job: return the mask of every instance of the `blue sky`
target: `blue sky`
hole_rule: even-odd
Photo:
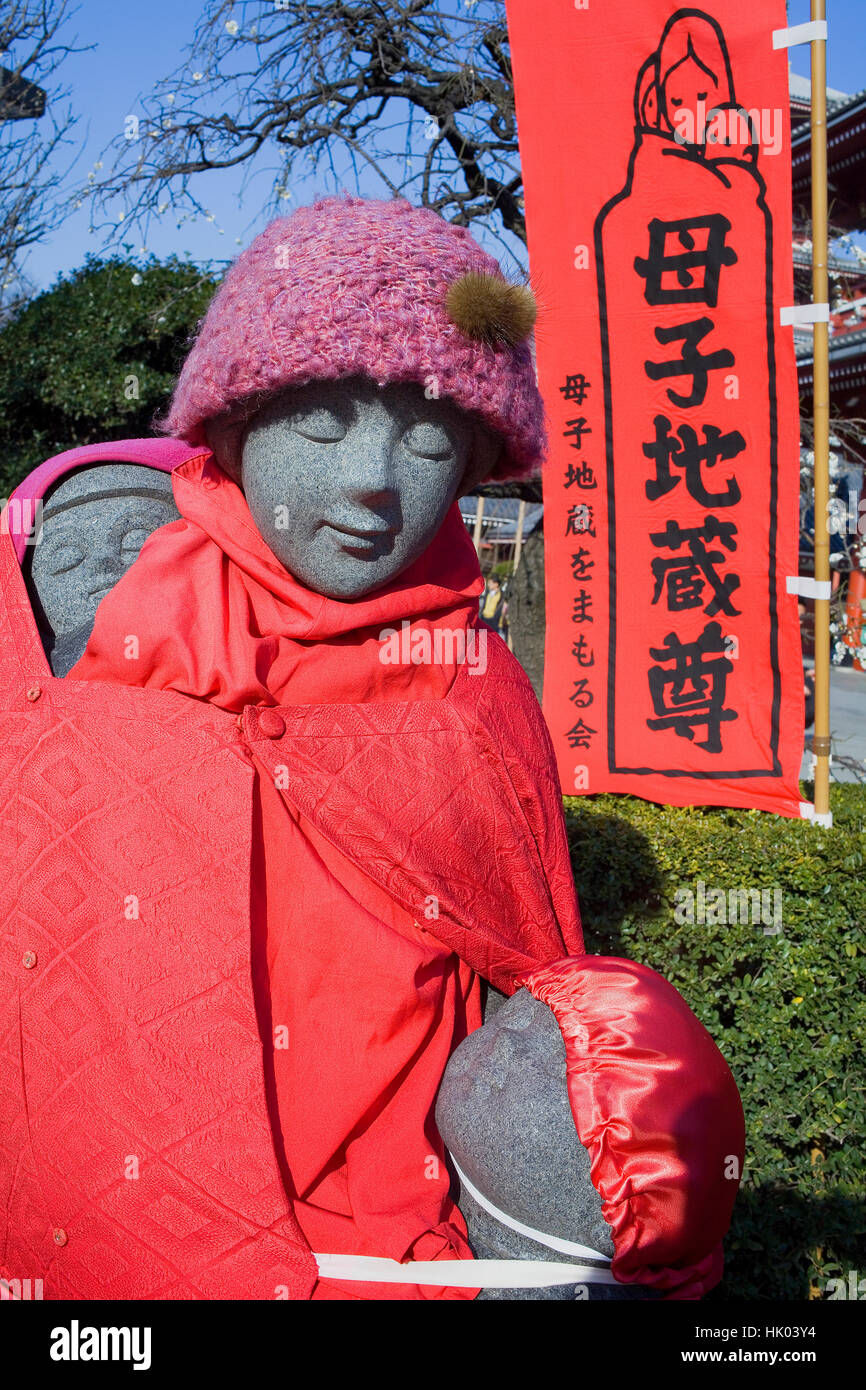
[[[123,130],[125,117],[140,110],[138,98],[175,69],[205,8],[206,0],[82,0],[67,29],[88,51],[75,54],[65,61],[59,77],[81,119],[74,133],[77,178],[82,183],[109,141]],[[240,169],[201,176],[197,192],[215,219],[211,223],[201,218],[178,227],[176,218],[167,213],[147,234],[147,249],[161,257],[173,253],[200,261],[223,261],[233,256],[267,221],[271,176],[263,169],[245,190],[243,207],[239,205]],[[830,35],[828,61],[830,86],[850,93],[866,87],[866,0],[828,0]],[[25,271],[38,288],[45,288],[60,274],[82,264],[87,253],[105,251],[104,235],[90,233],[88,211],[83,207],[30,253]],[[801,23],[809,18],[809,0],[789,0],[789,23]],[[804,76],[809,76],[808,48],[791,49],[792,69]],[[295,201],[306,202],[326,185],[310,181]],[[141,237],[132,239],[137,253]]]

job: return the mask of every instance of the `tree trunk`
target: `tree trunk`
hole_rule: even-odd
[[[543,529],[539,525],[524,542],[518,569],[511,581],[508,603],[508,618],[514,653],[524,668],[540,702],[542,694],[545,630],[544,548]]]

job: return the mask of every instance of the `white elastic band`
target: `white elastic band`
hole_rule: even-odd
[[[828,37],[828,26],[826,20],[815,20],[791,27],[774,30],[772,35],[774,51],[804,43],[816,41],[826,41]]]
[[[452,1162],[462,1185],[477,1204],[501,1224],[530,1239],[541,1245],[560,1253],[603,1262],[607,1266],[611,1265],[609,1257],[587,1246],[565,1240],[555,1236],[540,1232],[503,1212],[479,1192],[461,1170],[452,1155]]]
[[[599,1261],[603,1267],[554,1261],[509,1259],[458,1259],[401,1263],[388,1258],[335,1254],[316,1254],[320,1277],[338,1280],[426,1285],[433,1287],[508,1288],[534,1288],[587,1283],[614,1285],[619,1282],[610,1271],[610,1258],[589,1247],[538,1231],[503,1212],[479,1192],[451,1157],[462,1186],[479,1206],[501,1224],[541,1245],[560,1253]]]
[[[399,1284],[415,1284],[436,1287],[499,1288],[530,1288],[589,1283],[614,1284],[618,1282],[608,1269],[553,1261],[478,1259],[455,1259],[401,1263],[388,1258],[334,1254],[316,1254],[320,1277],[336,1280]]]

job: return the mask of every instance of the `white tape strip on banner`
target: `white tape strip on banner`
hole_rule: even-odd
[[[831,581],[820,581],[808,576],[786,576],[786,592],[804,598],[822,600],[829,600],[832,596],[832,588]]]
[[[316,1254],[320,1276],[327,1279],[395,1284],[416,1284],[434,1287],[502,1288],[535,1288],[563,1285],[593,1283],[610,1285],[618,1282],[609,1269],[552,1261],[477,1259],[460,1259],[401,1263],[392,1259],[354,1255]]]
[[[803,24],[773,31],[773,46],[774,50],[787,48],[801,44],[828,40],[828,26],[826,20],[814,20]]]
[[[825,322],[829,323],[830,307],[828,303],[815,303],[801,305],[785,306],[780,308],[780,320],[781,326],[803,327]]]

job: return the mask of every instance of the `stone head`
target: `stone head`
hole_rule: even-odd
[[[522,989],[502,1005],[454,1051],[446,1069],[435,1108],[438,1130],[460,1171],[495,1212],[480,1204],[462,1183],[458,1202],[477,1258],[550,1260],[599,1265],[600,1261],[557,1252],[498,1219],[502,1213],[537,1232],[586,1247],[609,1259],[614,1253],[612,1234],[603,1216],[601,1201],[591,1179],[589,1154],[578,1138],[568,1097],[565,1046],[557,1020],[547,1005]],[[575,1283],[537,1288],[482,1289],[481,1300],[626,1301],[657,1298],[656,1290],[641,1285],[585,1281],[577,1271]]]
[[[492,470],[502,444],[498,437],[447,397],[431,397],[416,383],[390,383],[382,387],[362,375],[336,381],[315,381],[279,392],[257,411],[231,449],[232,435],[217,421],[210,424],[207,435],[219,462],[240,483],[260,533],[279,561],[308,588],[334,598],[357,598],[384,585],[408,568],[432,542],[455,498]]]
[[[600,1199],[591,1181],[589,1156],[578,1138],[567,1092],[565,1047],[556,1018],[546,1005],[522,988],[457,1048],[448,1063],[437,1101],[436,1121],[444,1142],[464,1174],[493,1205],[524,1224],[549,1235],[588,1246],[609,1257],[613,1252],[609,1230],[603,1218]]]
[[[62,478],[44,498],[38,542],[30,549],[27,581],[40,629],[54,673],[63,676],[80,656],[91,630],[99,602],[133,563],[150,533],[179,517],[173,498],[170,475],[146,466],[123,463],[109,463],[80,468]]]

